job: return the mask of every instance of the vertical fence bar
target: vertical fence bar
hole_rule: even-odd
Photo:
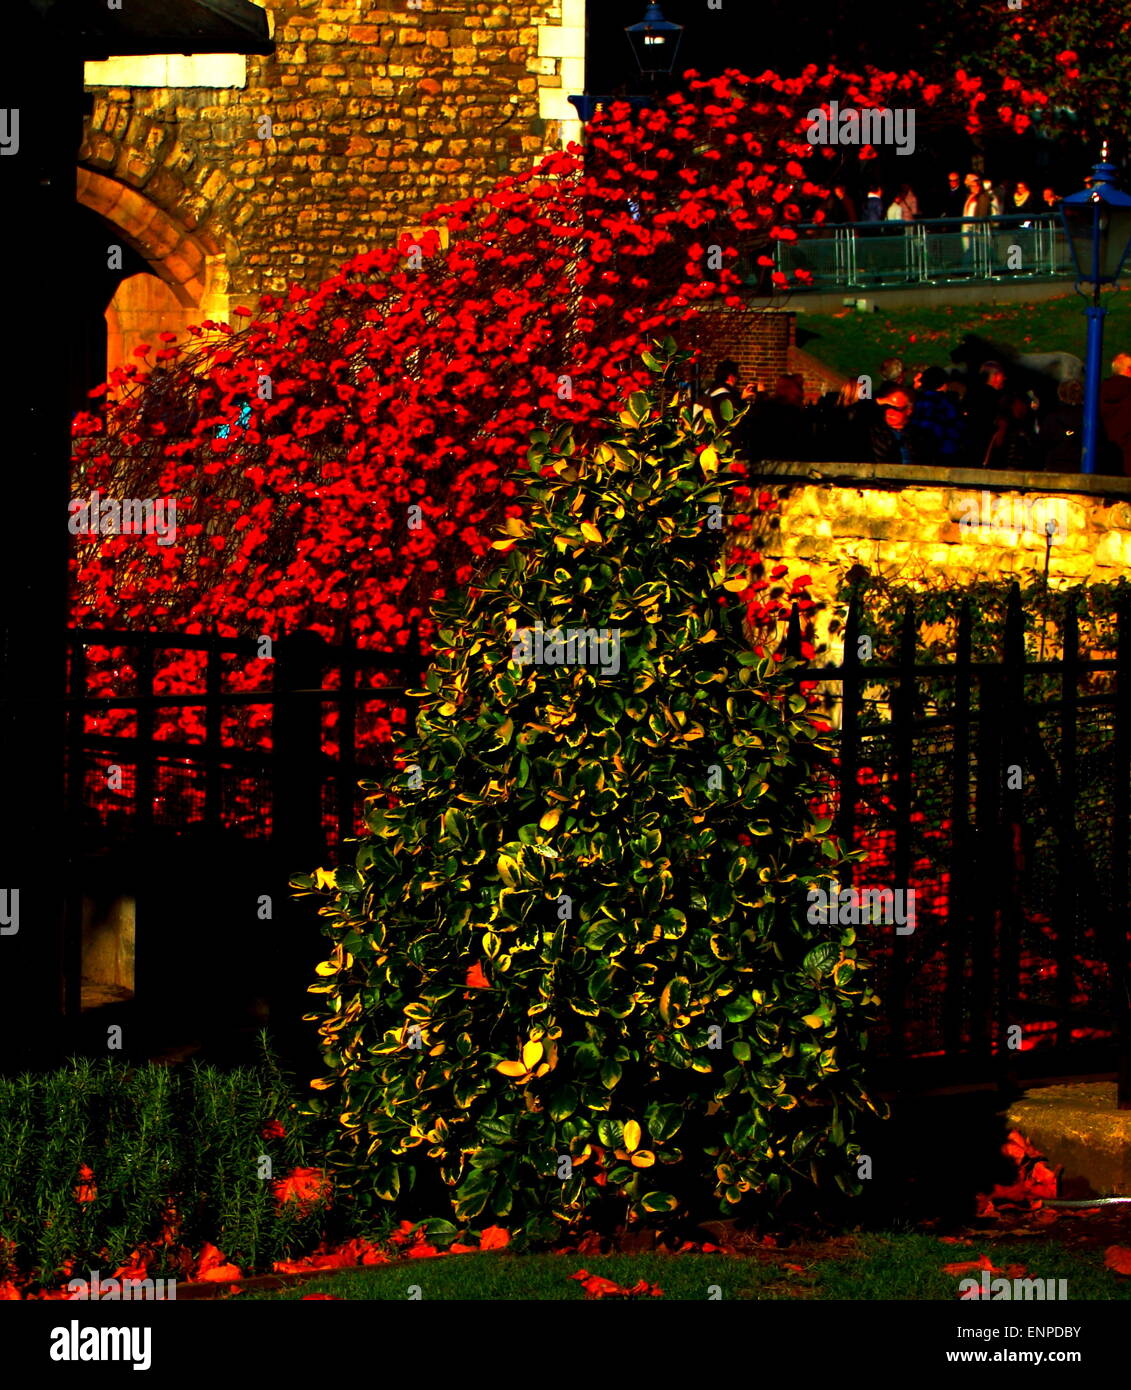
[[[1077,880],[1079,869],[1075,855],[1075,835],[1077,796],[1079,641],[1075,602],[1070,594],[1065,601],[1060,697],[1061,701],[1058,803],[1059,822],[1056,893],[1056,990],[1057,1012],[1056,1045],[1062,1049],[1070,1046],[1072,1027],[1071,1013],[1076,981],[1077,926],[1079,919]]]
[[[321,702],[312,692],[321,689],[326,644],[313,632],[300,632],[276,641],[272,738],[272,842],[284,857],[300,856],[308,862],[312,856],[321,856],[324,846],[321,818],[322,760],[321,739]]]
[[[977,768],[972,873],[976,888],[974,897],[972,954],[971,1033],[974,1054],[992,1067],[993,1050],[995,933],[1000,890],[998,879],[1000,864],[1000,802],[1002,778],[1000,732],[1001,670],[982,670],[978,695]]]
[[[67,707],[66,736],[67,741],[66,802],[69,831],[66,837],[68,870],[63,925],[63,1012],[70,1026],[80,1016],[82,999],[82,928],[83,906],[82,864],[85,791],[85,708],[82,702],[86,693],[87,675],[87,645],[75,634],[69,642],[68,692],[72,701]]]
[[[336,651],[339,659],[340,685],[338,731],[339,735],[339,757],[337,787],[338,815],[338,838],[341,843],[356,833],[357,758],[356,753],[357,651],[353,638]]]
[[[147,635],[138,635],[136,666],[139,701],[136,716],[136,745],[135,804],[138,831],[143,834],[151,828],[153,821],[153,804],[155,779],[153,734],[156,716],[154,701],[154,657],[155,639]]]
[[[1117,681],[1114,714],[1114,789],[1112,827],[1112,861],[1113,883],[1111,907],[1113,955],[1111,967],[1118,1040],[1118,1108],[1131,1110],[1131,979],[1131,955],[1128,938],[1128,911],[1131,906],[1128,872],[1129,842],[1129,792],[1131,788],[1131,602],[1124,598],[1118,611],[1117,644]]]
[[[74,828],[81,828],[84,818],[85,788],[85,706],[83,702],[87,692],[87,645],[77,634],[70,640],[70,657],[68,691],[72,702],[68,708],[67,733],[68,746],[67,769],[67,797],[68,813]]]
[[[856,810],[859,793],[859,727],[863,684],[861,675],[860,642],[861,593],[858,587],[853,587],[846,623],[841,675],[841,736],[839,742],[840,765],[837,804],[836,835],[846,849],[854,849]],[[847,866],[844,873],[850,885],[852,878],[852,866]]]
[[[893,889],[906,892],[910,885],[912,854],[912,789],[915,699],[916,618],[913,605],[909,600],[905,607],[899,637],[897,686],[892,699],[892,731],[895,815],[895,845],[893,859]],[[888,1003],[896,1057],[904,1060],[907,1050],[906,1034],[909,937],[895,935],[895,925],[886,928],[890,944],[892,969]]]
[[[1019,585],[1011,585],[1006,611],[1001,690],[1003,702],[1001,713],[1002,758],[1004,777],[1001,789],[1002,820],[1000,846],[1002,857],[999,871],[1003,892],[1000,906],[999,929],[997,1021],[999,1044],[999,1076],[1003,1079],[1014,1070],[1015,1055],[1008,1045],[1010,1025],[1021,1021],[1018,1010],[1020,987],[1020,947],[1023,924],[1023,853],[1026,712],[1024,698],[1024,619]]]
[[[971,924],[969,914],[971,900],[970,789],[971,641],[972,622],[969,599],[964,597],[960,608],[956,642],[951,805],[951,850],[949,870],[947,928],[947,961],[943,1013],[944,1050],[949,1057],[957,1057],[964,1047],[964,1006],[967,993],[965,975],[971,942]]]
[[[219,831],[221,825],[222,789],[222,735],[223,715],[222,692],[222,654],[219,635],[215,632],[207,651],[204,770],[205,776],[204,820],[207,831]]]

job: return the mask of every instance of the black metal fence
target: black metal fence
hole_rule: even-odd
[[[849,607],[842,665],[801,667],[798,682],[822,682],[840,729],[837,757],[828,777],[828,809],[841,840],[868,856],[844,877],[843,888],[914,892],[914,929],[861,923],[863,954],[874,961],[884,1023],[873,1034],[874,1049],[906,1079],[906,1064],[949,1081],[1120,1068],[1121,1094],[1131,1100],[1131,1010],[1128,999],[1129,799],[1131,792],[1131,613],[1120,611],[1114,656],[1081,658],[1074,607],[1068,602],[1056,659],[1028,660],[1019,591],[1013,590],[995,661],[973,659],[969,605],[956,620],[950,661],[920,659],[915,609],[906,609],[892,665],[861,659],[859,597]],[[197,843],[267,842],[272,856],[272,890],[284,895],[286,874],[333,856],[361,825],[358,780],[388,771],[381,745],[357,735],[373,700],[404,702],[409,730],[415,702],[404,693],[422,682],[419,640],[395,655],[326,645],[306,634],[275,642],[269,689],[232,690],[227,670],[259,655],[256,641],[86,630],[71,633],[69,799],[80,842],[154,845],[197,831]],[[88,694],[90,648],[128,652],[127,692],[110,697]],[[173,696],[160,678],[162,661],[174,652],[198,652],[204,675],[199,689]],[[162,711],[198,709],[197,731],[192,738],[159,737]],[[130,712],[129,728],[101,732],[90,723],[112,709]],[[786,645],[800,655],[800,624],[795,610]],[[151,916],[170,915],[166,889]],[[108,770],[117,767],[122,785],[109,791]],[[201,887],[196,916],[211,902]],[[397,684],[371,684],[394,671]]]
[[[410,711],[404,727],[411,729],[413,700],[404,692],[420,684],[423,663],[418,632],[414,627],[404,648],[389,654],[348,644],[330,647],[313,633],[301,633],[272,642],[269,686],[250,690],[234,688],[233,676],[263,656],[258,640],[87,629],[70,631],[69,691],[68,805],[73,823],[97,841],[101,832],[145,834],[159,828],[231,832],[255,839],[268,838],[301,846],[304,859],[358,833],[361,797],[356,783],[389,767],[378,741],[359,737],[359,724],[379,704],[397,703]],[[163,667],[173,657],[199,653],[202,679],[197,689],[173,694]],[[115,696],[91,694],[92,649],[116,652]],[[200,733],[170,738],[161,732],[161,715],[195,712]],[[104,731],[89,726],[114,709],[128,715],[126,730]],[[396,683],[369,684],[374,673],[396,673]]]
[[[867,854],[844,883],[916,891],[916,930],[899,935],[891,924],[860,926],[864,953],[875,961],[884,1020],[873,1042],[892,1064],[933,1059],[946,1080],[1117,1068],[1122,1101],[1131,1101],[1131,1008],[1129,1002],[1128,806],[1131,789],[1131,610],[1119,611],[1114,656],[1081,658],[1075,606],[1067,599],[1057,659],[1027,660],[1020,591],[1013,588],[994,661],[972,659],[970,602],[962,606],[953,632],[953,659],[944,663],[919,660],[915,607],[906,606],[893,665],[861,660],[859,594],[850,603],[840,667],[806,667],[797,678],[824,682],[840,727],[837,761],[830,777],[829,806],[842,842]],[[794,614],[788,645],[800,657],[800,626]]]

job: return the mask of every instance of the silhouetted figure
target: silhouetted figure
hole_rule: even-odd
[[[1131,354],[1119,353],[1112,361],[1112,376],[1102,382],[1100,386],[1100,415],[1104,433],[1108,441],[1118,453],[1121,472],[1131,477]]]
[[[1059,384],[1057,389],[1058,405],[1042,420],[1038,438],[1041,466],[1049,472],[1077,473],[1081,471],[1082,461],[1084,387],[1079,380],[1066,380]]]

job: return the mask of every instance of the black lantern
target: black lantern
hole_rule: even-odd
[[[642,21],[626,27],[625,31],[642,75],[654,78],[671,74],[674,68],[677,53],[684,27],[666,20],[658,3],[650,3]]]
[[[1113,283],[1118,279],[1131,242],[1131,198],[1115,187],[1116,168],[1106,162],[1106,143],[1103,158],[1094,168],[1091,187],[1065,198],[1062,204],[1062,218],[1069,241],[1078,280],[1090,284]]]

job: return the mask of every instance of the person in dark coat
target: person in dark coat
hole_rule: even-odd
[[[1017,181],[1012,195],[1007,204],[1005,210],[1009,215],[1022,215],[1031,216],[1040,211],[1040,205],[1036,196],[1024,181]]]
[[[877,463],[912,464],[927,462],[926,452],[918,432],[910,426],[914,407],[914,393],[903,386],[896,386],[877,398],[876,403],[880,413],[868,432],[872,461]]]
[[[751,408],[747,418],[746,436],[750,459],[754,461],[771,460],[790,460],[807,461],[812,457],[809,421],[805,411],[803,378],[797,374],[782,374],[777,379],[774,393]]]
[[[885,210],[882,186],[877,184],[870,187],[864,201],[863,216],[863,221],[871,223],[883,223]]]
[[[947,175],[948,182],[947,187],[939,201],[937,216],[944,218],[958,218],[962,217],[967,196],[959,172],[952,172]]]
[[[993,433],[985,457],[986,468],[1019,471],[1032,471],[1039,467],[1040,458],[1034,426],[1032,402],[1029,396],[1015,391],[1008,391],[1003,394]]]
[[[1119,453],[1123,474],[1131,477],[1131,355],[1121,352],[1112,361],[1112,376],[1101,382],[1099,408],[1104,432],[1109,443]]]
[[[912,428],[918,433],[931,456],[929,461],[945,466],[957,466],[964,446],[964,422],[954,398],[946,389],[948,378],[944,368],[932,365],[923,371],[919,381],[914,411],[911,418]]]
[[[1038,441],[1042,467],[1049,472],[1077,473],[1081,472],[1082,452],[1084,387],[1079,380],[1070,379],[1060,382],[1057,389],[1058,404],[1041,423]]]
[[[833,188],[831,196],[825,201],[824,208],[826,215],[826,219],[829,224],[839,224],[854,223],[858,221],[858,211],[854,202],[848,195],[845,186],[837,183]]]
[[[964,404],[967,427],[968,461],[971,466],[983,466],[993,437],[998,429],[1006,380],[1005,372],[999,363],[987,360],[981,365],[978,383],[967,392]]]

